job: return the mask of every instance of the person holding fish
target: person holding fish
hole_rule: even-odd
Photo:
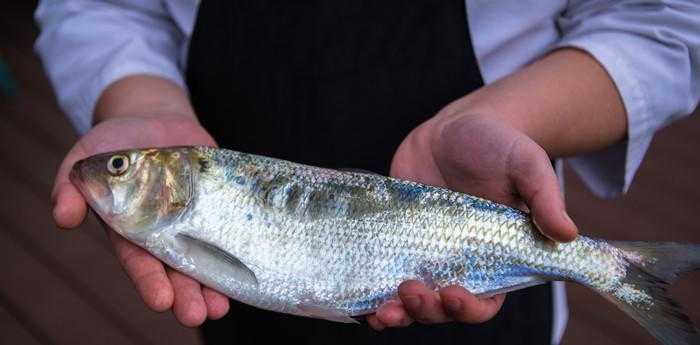
[[[64,109],[82,136],[59,167],[53,192],[54,218],[60,228],[77,228],[87,215],[86,199],[68,177],[75,163],[94,154],[134,148],[204,145],[215,146],[327,168],[356,168],[478,196],[529,212],[538,230],[551,241],[566,243],[577,239],[578,229],[567,213],[557,173],[565,157],[595,193],[609,198],[627,190],[655,131],[676,119],[691,113],[700,100],[700,5],[691,0],[643,1],[554,1],[546,2],[453,0],[445,1],[242,1],[184,0],[97,2],[83,0],[41,1],[35,15],[42,30],[36,46]],[[562,283],[545,284],[518,291],[477,297],[462,286],[431,286],[428,275],[405,281],[365,320],[373,329],[279,314],[232,302],[221,293],[168,266],[113,231],[108,231],[118,257],[145,303],[154,311],[172,310],[184,326],[202,326],[206,341],[214,343],[221,338],[244,345],[282,338],[306,344],[412,343],[558,344],[566,322],[566,303]],[[695,344],[691,331],[675,333],[654,328],[650,331],[666,344]],[[307,314],[332,319],[327,312],[317,308]],[[112,170],[123,168],[123,160],[109,160]]]

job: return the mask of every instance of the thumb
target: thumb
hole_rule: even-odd
[[[86,217],[87,211],[86,203],[82,195],[74,185],[69,181],[69,174],[74,163],[86,156],[82,147],[79,142],[71,150],[64,159],[59,168],[57,174],[52,192],[53,216],[55,222],[58,227],[67,229],[74,228],[80,225]]]
[[[513,183],[516,190],[530,209],[533,221],[542,234],[555,241],[566,242],[574,240],[578,233],[578,229],[566,212],[564,197],[559,186],[559,182],[548,157],[542,148],[530,140],[520,140],[513,147],[508,160],[508,168],[509,177]]]

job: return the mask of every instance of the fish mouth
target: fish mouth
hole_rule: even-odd
[[[89,205],[104,221],[109,222],[113,216],[113,194],[105,181],[100,181],[100,178],[86,170],[90,170],[90,165],[86,164],[86,160],[80,160],[74,164],[69,174],[69,180],[80,192],[85,200]]]
[[[79,160],[81,161],[76,162],[73,166],[69,173],[69,180],[76,186],[78,186],[83,180],[82,172],[81,171],[81,167],[84,163],[84,160]]]

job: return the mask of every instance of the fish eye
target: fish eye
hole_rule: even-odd
[[[110,158],[107,164],[107,168],[110,174],[114,176],[118,176],[124,173],[129,167],[129,160],[127,156],[121,155],[115,155]]]

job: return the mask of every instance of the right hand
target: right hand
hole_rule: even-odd
[[[54,220],[60,228],[68,229],[78,227],[86,217],[87,209],[86,202],[78,190],[69,180],[69,172],[75,162],[95,154],[129,148],[174,146],[181,145],[197,145],[216,146],[215,140],[193,118],[179,115],[161,116],[128,116],[108,118],[94,127],[76,143],[64,159],[58,171],[52,195]],[[150,309],[160,312],[172,309],[179,322],[186,326],[193,327],[201,324],[207,319],[217,319],[222,317],[228,312],[229,302],[227,297],[168,267],[144,250],[129,242],[109,228],[108,233],[120,262],[142,298]]]

